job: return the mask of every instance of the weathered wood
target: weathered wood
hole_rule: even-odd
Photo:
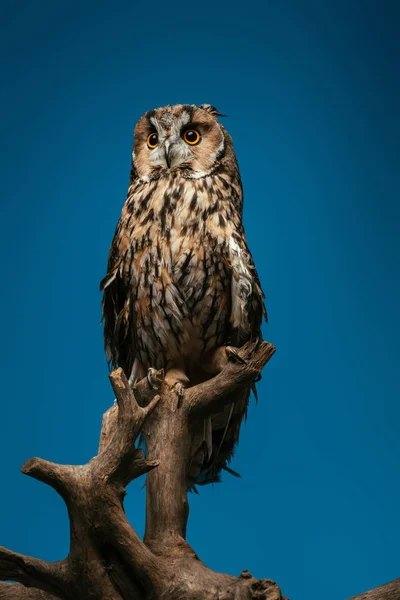
[[[348,600],[400,600],[400,578],[392,581],[379,587],[373,589],[351,598]]]
[[[187,415],[186,411],[179,408],[177,394],[164,386],[162,390],[162,402],[147,422],[143,430],[148,458],[162,457],[158,467],[148,474],[146,481],[146,524],[144,541],[154,552],[161,553],[161,546],[171,545],[171,538],[186,538],[186,527],[189,510],[187,495],[187,474],[188,460],[190,456],[191,440]]]
[[[14,584],[10,583],[0,582],[0,600],[59,600],[61,596],[55,596],[36,588],[28,588],[20,584]]]
[[[14,552],[0,546],[0,579],[11,579],[30,586],[37,587],[47,592],[54,594],[58,594],[63,588],[64,584],[67,579],[67,566],[66,561],[60,561],[51,563]]]
[[[219,374],[207,381],[201,384],[188,389],[185,398],[191,418],[206,417],[218,411],[231,401],[232,396],[237,389],[242,387],[250,382],[259,375],[264,367],[276,351],[275,346],[267,342],[262,342],[256,350],[256,345],[250,342],[237,351],[237,353],[243,362],[228,359],[226,365]]]
[[[172,600],[242,600],[256,599],[281,600],[282,596],[278,586],[270,580],[256,580],[245,570],[239,577],[213,572],[202,563],[185,539],[189,506],[187,496],[189,459],[192,441],[192,420],[212,414],[224,404],[231,393],[249,385],[273,354],[275,347],[263,342],[258,349],[248,344],[238,352],[243,361],[227,361],[222,351],[223,371],[210,381],[186,389],[183,402],[179,404],[177,394],[164,383],[162,372],[154,374],[160,390],[150,388],[146,378],[131,389],[121,368],[110,374],[110,380],[118,402],[104,414],[98,454],[84,466],[59,465],[37,458],[27,461],[22,468],[23,472],[53,487],[63,498],[67,505],[71,525],[70,551],[66,560],[51,563],[17,554],[6,549],[0,549],[0,580],[12,579],[19,584],[0,583],[0,599],[45,600],[139,600],[165,598]],[[123,506],[126,484],[147,472],[146,499],[146,531],[143,542],[127,521]],[[135,445],[135,440],[142,432],[146,443],[147,457]]]
[[[19,584],[15,584],[0,582],[0,600],[57,600],[61,597],[57,597],[38,589],[27,588]],[[382,586],[373,589],[348,599],[349,600],[400,600],[400,577]],[[263,580],[263,584],[266,588],[267,600],[285,600],[280,594],[278,586],[272,580]],[[137,590],[133,590],[132,594],[128,598],[135,600],[136,596]],[[244,578],[251,577],[251,575],[245,572]],[[218,600],[228,597],[220,595]],[[253,596],[253,598],[261,598],[262,596]],[[253,589],[253,592],[257,591]]]

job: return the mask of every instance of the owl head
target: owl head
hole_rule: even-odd
[[[229,135],[216,118],[221,115],[214,106],[204,104],[199,106],[193,105],[177,104],[150,110],[139,119],[134,132],[133,160],[132,167],[136,177],[147,178],[180,169],[184,171],[194,178],[206,175],[219,163],[226,157],[234,158],[232,142]]]

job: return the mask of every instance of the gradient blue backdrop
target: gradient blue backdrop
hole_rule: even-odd
[[[0,443],[3,493],[0,502],[0,543],[13,549],[48,559],[60,559],[68,552],[68,521],[64,505],[51,489],[18,473],[23,460],[36,455],[60,462],[83,463],[95,455],[101,416],[113,399],[103,355],[98,284],[105,272],[108,249],[127,189],[133,128],[138,117],[150,108],[171,103],[211,103],[230,116],[224,122],[233,137],[244,181],[246,233],[266,292],[270,321],[263,333],[278,347],[261,383],[259,406],[252,405],[233,466],[244,475],[241,481],[226,475],[223,484],[192,497],[188,539],[211,568],[237,574],[246,567],[256,576],[276,579],[291,600],[338,600],[400,576],[399,361],[399,46],[397,41],[400,13],[398,1],[290,1],[230,3],[54,1],[2,3],[1,48],[1,335],[0,356],[2,393]],[[144,496],[141,480],[128,488],[127,513],[139,532],[143,532]]]

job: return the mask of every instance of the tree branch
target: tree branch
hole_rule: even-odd
[[[42,590],[34,588],[28,588],[21,584],[16,584],[10,583],[0,582],[0,600],[60,600],[61,596],[56,596]]]
[[[60,561],[52,563],[14,552],[3,547],[0,547],[0,580],[12,580],[21,583],[26,586],[39,588],[50,593],[56,594],[60,592],[66,584],[67,578],[67,566],[66,561]]]
[[[110,380],[118,402],[103,415],[98,454],[84,466],[59,465],[37,458],[27,461],[22,468],[22,472],[52,486],[66,501],[70,520],[70,553],[65,561],[50,564],[0,548],[0,578],[12,579],[32,588],[28,591],[19,584],[0,583],[0,599],[41,600],[87,600],[91,598],[100,600],[142,600],[165,597],[171,600],[245,600],[256,599],[283,600],[278,586],[269,580],[257,580],[245,572],[239,577],[213,572],[202,563],[185,539],[189,507],[187,499],[188,473],[194,432],[190,419],[196,416],[201,423],[203,416],[215,412],[227,402],[232,393],[250,384],[276,350],[272,345],[264,343],[257,350],[250,344],[233,353],[234,362],[228,362],[225,348],[221,348],[218,357],[219,363],[212,366],[223,370],[221,374],[208,381],[185,390],[183,403],[178,402],[177,394],[163,382],[163,372],[152,372],[151,387],[145,377],[132,390],[121,368],[110,374]],[[147,472],[146,497],[146,529],[144,543],[127,521],[123,506],[125,487],[131,480]],[[143,433],[146,442],[147,458],[134,444],[139,433]]]
[[[166,573],[163,562],[156,556],[151,551],[142,541],[128,522],[122,507],[111,506],[104,511],[103,520],[105,526],[100,526],[98,532],[107,537],[107,544],[111,546],[114,550],[114,556],[118,557],[119,564],[123,565],[129,571],[134,574],[137,581],[150,593],[155,587],[160,586],[165,579]]]
[[[69,492],[75,478],[74,474],[76,467],[69,465],[61,465],[36,457],[30,459],[24,463],[21,469],[22,473],[45,483],[54,489],[66,500],[68,499]]]
[[[351,598],[348,600],[398,600],[400,597],[400,577],[388,583]]]
[[[255,351],[254,343],[248,343],[236,352],[241,360],[231,360],[219,374],[211,379],[187,390],[186,400],[191,418],[207,417],[223,408],[229,401],[235,391],[242,386],[251,382],[259,375],[266,364],[274,354],[276,350],[275,346],[267,342],[262,342]]]
[[[188,480],[188,468],[192,439],[189,429],[188,414],[183,405],[178,409],[178,399],[175,391],[170,391],[167,385],[161,387],[162,399],[154,414],[150,418],[143,431],[146,444],[147,454],[150,459],[162,456],[159,466],[148,474],[146,482],[146,525],[144,541],[154,552],[159,553],[162,547],[170,547],[172,539],[178,543],[186,537],[186,528],[189,510],[189,506],[187,498]]]
[[[105,477],[125,487],[129,482],[152,469],[159,464],[157,460],[145,461],[142,451],[135,448],[135,441],[142,428],[147,417],[153,411],[160,399],[159,395],[154,396],[150,403],[144,409],[138,405],[128,381],[122,369],[118,369],[109,375],[110,381],[117,399],[118,411],[114,411],[116,421],[114,429],[110,422],[110,417],[102,423],[109,427],[108,433],[100,437],[103,442],[103,450],[93,461],[93,467]],[[108,444],[104,444],[108,435]]]
[[[116,402],[104,413],[102,419],[102,423],[99,442],[98,453],[99,454],[104,450],[111,440],[114,435],[116,431],[118,414],[118,406]]]

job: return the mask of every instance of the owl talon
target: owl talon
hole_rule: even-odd
[[[176,392],[178,397],[178,401],[177,408],[180,408],[183,398],[184,393],[184,389],[189,386],[190,382],[183,369],[177,367],[173,367],[166,372],[165,380],[165,384],[171,389],[169,390]]]
[[[147,379],[149,387],[153,390],[159,390],[163,379],[164,373],[163,368],[159,371],[153,368],[149,368],[147,374]]]
[[[251,384],[251,391],[252,391],[255,398],[256,404],[258,403],[258,394],[255,381],[253,379],[253,382]]]
[[[262,379],[262,376],[260,372],[253,380],[253,382],[254,384],[258,382]]]
[[[227,350],[228,357],[228,361],[230,358],[230,360],[242,363],[243,364],[247,365],[247,361],[240,356],[237,352],[237,351],[230,347],[227,347],[226,352]]]
[[[182,384],[181,383],[177,383],[175,387],[177,392],[178,397],[177,408],[179,409],[181,407],[184,395],[184,388]]]

